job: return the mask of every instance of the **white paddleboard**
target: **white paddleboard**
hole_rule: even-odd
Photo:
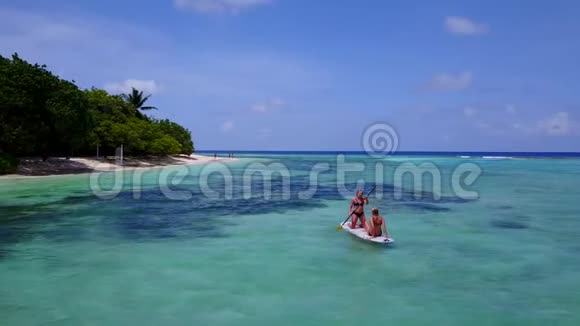
[[[394,243],[395,240],[392,238],[388,238],[383,236],[371,238],[365,230],[364,228],[359,228],[351,229],[350,226],[350,222],[344,222],[346,223],[342,224],[342,228],[347,231],[351,234],[363,240],[380,244],[389,244]]]

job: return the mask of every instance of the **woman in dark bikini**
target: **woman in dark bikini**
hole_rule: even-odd
[[[350,204],[349,211],[352,215],[352,221],[350,227],[352,229],[356,228],[357,220],[360,220],[360,224],[359,227],[363,227],[366,231],[368,228],[365,217],[364,210],[364,205],[368,203],[368,198],[363,196],[363,190],[360,189],[356,191],[356,196],[352,199]]]
[[[385,237],[389,237],[386,227],[386,225],[385,221],[383,217],[379,215],[379,211],[378,208],[373,208],[372,211],[372,215],[370,221],[370,225],[368,229],[368,233],[372,238],[381,236],[384,230],[384,233]]]

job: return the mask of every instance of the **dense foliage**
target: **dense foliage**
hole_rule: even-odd
[[[145,96],[144,96],[143,92],[138,90],[134,88],[132,88],[132,92],[129,94],[124,94],[122,95],[123,99],[124,99],[134,107],[141,110],[150,110],[157,109],[157,108],[150,106],[145,106],[145,104],[148,100],[150,96],[151,95]]]
[[[41,156],[46,159],[50,156],[93,155],[98,144],[103,154],[114,154],[115,149],[123,143],[126,155],[154,155],[191,154],[194,150],[190,132],[178,124],[167,120],[157,121],[140,112],[154,107],[143,105],[150,97],[135,89],[129,95],[110,95],[106,91],[97,89],[81,90],[72,82],[60,79],[47,70],[46,66],[32,65],[14,54],[11,59],[0,56],[0,167],[16,165],[13,157],[32,156]]]
[[[10,155],[4,153],[0,153],[0,174],[7,174],[16,172],[16,167],[17,169],[18,162],[16,158]]]

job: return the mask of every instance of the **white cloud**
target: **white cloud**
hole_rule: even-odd
[[[154,80],[157,86],[156,94],[163,92],[169,101],[180,103],[164,110],[180,111],[199,104],[199,96],[226,110],[245,102],[248,107],[242,109],[249,110],[254,101],[268,98],[280,92],[291,92],[302,95],[317,94],[332,83],[332,79],[324,69],[303,61],[292,55],[262,49],[238,51],[208,48],[202,52],[183,42],[174,43],[171,37],[146,25],[136,25],[125,21],[90,15],[67,15],[60,13],[4,9],[0,8],[0,55],[9,56],[15,52],[31,63],[47,64],[49,70],[58,72],[61,78],[76,81],[81,88],[102,87],[111,82],[110,88],[118,89],[126,78]],[[187,113],[182,119],[195,120]]]
[[[192,10],[199,13],[206,14],[222,14],[220,13],[236,14],[240,12],[251,8],[270,3],[270,0],[174,0],[175,6],[180,9],[185,9]]]
[[[532,135],[562,136],[577,134],[580,130],[580,124],[570,116],[569,112],[557,112],[535,123],[531,121],[516,121],[508,124],[508,126],[519,132]]]
[[[24,59],[32,63],[46,64],[51,71],[57,71],[62,78],[76,81],[80,87],[102,86],[108,81],[118,81],[130,76],[139,76],[145,71],[151,79],[160,80],[151,72],[159,61],[161,52],[159,48],[166,50],[168,46],[167,38],[157,31],[146,26],[130,24],[124,21],[111,20],[103,17],[72,15],[34,11],[0,9],[0,54],[7,56],[17,52]]]
[[[223,132],[227,132],[231,131],[234,127],[234,122],[232,120],[228,120],[224,122],[223,122],[221,126],[222,133]]]
[[[266,105],[259,103],[252,106],[252,111],[262,113],[264,113],[268,111],[268,107]]]
[[[147,74],[162,82],[162,91],[191,96],[207,96],[221,102],[227,102],[225,110],[230,110],[234,107],[251,112],[254,105],[269,101],[273,96],[283,92],[295,92],[303,94],[319,93],[321,88],[328,87],[331,81],[327,73],[322,71],[317,67],[305,63],[294,57],[271,52],[220,51],[204,51],[200,53],[185,51],[180,51],[180,55],[188,54],[186,58],[177,58],[173,57],[167,60],[172,63],[170,67],[164,66],[162,71],[155,75]],[[239,108],[240,103],[245,105]]]
[[[476,121],[475,124],[475,126],[481,129],[492,129],[492,126],[488,123],[484,121]]]
[[[511,125],[513,129],[519,130],[522,131],[527,131],[527,129],[523,124],[519,122],[516,122]]]
[[[157,83],[153,80],[143,80],[129,79],[121,82],[117,82],[107,83],[104,87],[104,89],[111,93],[115,94],[126,93],[130,93],[133,88],[143,92],[148,95],[157,93],[159,90]]]
[[[546,119],[539,122],[538,124],[539,130],[548,135],[555,136],[561,136],[569,134],[573,131],[572,124],[568,112],[559,112]]]
[[[507,113],[511,115],[515,115],[517,112],[516,108],[512,105],[506,105],[505,109]]]
[[[463,112],[466,117],[472,117],[478,113],[477,109],[471,107],[468,107],[464,108]]]
[[[469,122],[474,127],[489,135],[504,135],[513,132],[523,135],[536,136],[570,136],[580,134],[580,121],[574,119],[573,115],[567,112],[560,112],[552,113],[541,120],[526,119],[526,116],[521,116],[519,120],[514,107],[509,105],[504,107],[498,107],[496,111],[481,111],[471,107],[464,107],[463,112],[464,116],[469,118]]]
[[[427,84],[427,89],[433,91],[460,91],[466,89],[471,85],[472,81],[472,76],[470,72],[463,72],[457,75],[451,74],[439,74],[433,77]]]
[[[485,25],[477,23],[469,19],[464,17],[452,16],[448,16],[445,20],[444,24],[447,31],[453,34],[460,35],[478,35],[487,33],[488,27]]]
[[[251,108],[252,111],[259,113],[266,113],[280,108],[284,105],[284,101],[278,98],[274,98],[267,101],[254,104]]]

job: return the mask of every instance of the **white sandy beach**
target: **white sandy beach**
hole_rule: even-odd
[[[31,159],[21,159],[18,168],[17,173],[0,176],[0,181],[5,180],[71,174],[76,174],[96,172],[106,172],[124,170],[148,169],[171,166],[202,164],[217,161],[231,161],[236,159],[221,157],[215,158],[208,156],[194,154],[188,155],[178,155],[161,158],[125,158],[122,166],[113,159],[77,158],[64,159],[66,158],[51,158],[46,161],[37,158]]]

